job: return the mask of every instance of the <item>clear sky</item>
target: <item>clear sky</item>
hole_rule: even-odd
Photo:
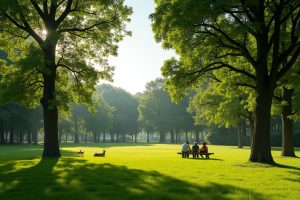
[[[154,39],[154,34],[151,27],[151,20],[148,18],[149,14],[153,13],[156,6],[153,0],[125,0],[125,4],[132,7],[134,12],[130,17],[131,19],[131,23],[127,25],[127,30],[132,30],[132,37],[126,37],[123,41],[119,43],[118,57],[108,57],[109,64],[116,67],[115,72],[113,85],[124,89],[132,94],[139,92],[143,92],[145,88],[145,84],[161,76],[162,78],[160,69],[164,62],[166,60],[176,55],[174,51],[166,51],[161,48],[161,44],[156,43]],[[100,84],[105,82],[100,80]]]

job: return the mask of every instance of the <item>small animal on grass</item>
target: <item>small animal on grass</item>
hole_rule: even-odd
[[[105,155],[106,150],[103,150],[103,153],[95,153],[94,156],[97,157],[104,157]]]
[[[80,150],[81,151],[77,152],[77,156],[80,154],[82,158],[84,154],[84,152]]]

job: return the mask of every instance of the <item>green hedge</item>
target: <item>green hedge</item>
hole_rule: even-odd
[[[211,132],[213,133],[208,133],[205,138],[205,141],[209,144],[220,145],[224,145],[237,146],[238,144],[238,135],[236,134],[231,134],[226,136],[216,133]],[[280,131],[276,131],[278,132],[271,132],[270,134],[270,138],[271,146],[277,147],[281,147],[282,145],[282,132]],[[294,130],[293,135],[294,147],[300,147],[300,131],[298,130]],[[249,146],[250,144],[250,136],[242,136],[243,146]]]

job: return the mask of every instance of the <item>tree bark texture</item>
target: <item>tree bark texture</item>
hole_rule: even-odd
[[[293,136],[293,120],[289,118],[287,117],[291,115],[292,115],[292,97],[294,90],[295,89],[288,89],[284,87],[282,87],[282,100],[287,101],[288,105],[283,106],[283,110],[281,114],[282,122],[282,150],[281,155],[283,156],[287,156],[294,157],[296,156],[294,151]]]
[[[270,137],[270,120],[271,104],[272,100],[273,90],[271,92],[263,94],[261,93],[257,93],[256,96],[255,114],[254,123],[254,131],[252,143],[251,148],[251,152],[250,156],[249,161],[256,162],[260,162],[264,163],[269,162],[274,162],[272,156],[271,152]]]
[[[238,129],[238,148],[243,148],[242,141],[242,130],[241,125],[242,127],[241,121],[237,123]]]
[[[56,68],[55,59],[56,45],[48,45],[46,49],[43,49],[44,53],[45,60],[51,61],[46,67],[51,71],[51,74],[43,74],[44,84],[43,92],[43,96],[41,102],[43,108],[44,122],[44,149],[43,156],[61,156],[59,148],[58,137],[58,109],[54,106],[51,110],[49,107],[50,100],[56,99],[54,95],[55,90]]]

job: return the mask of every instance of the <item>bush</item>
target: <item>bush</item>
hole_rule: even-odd
[[[220,145],[224,145],[237,146],[238,144],[238,135],[236,134],[230,134],[226,136],[215,133],[208,133],[205,138],[205,141],[209,144]],[[250,136],[242,136],[242,145],[245,146],[249,146],[250,144]]]
[[[279,131],[273,132],[271,132],[271,146],[280,147],[282,146],[282,132],[280,129]],[[300,130],[293,130],[293,139],[294,147],[300,147]]]
[[[208,144],[221,145],[226,145],[237,146],[238,144],[238,135],[236,134],[231,134],[226,136],[211,132],[206,135],[205,140]],[[280,129],[279,131],[273,132],[270,133],[270,138],[271,146],[276,147],[281,147],[282,145],[282,132]],[[293,133],[293,137],[294,147],[300,147],[300,130],[294,130]],[[242,136],[242,140],[243,146],[250,146],[250,136]]]

